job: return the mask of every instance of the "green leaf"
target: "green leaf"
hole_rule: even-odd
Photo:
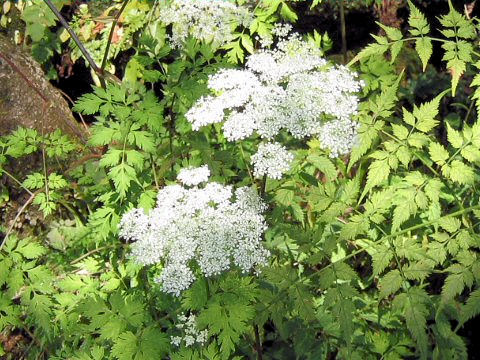
[[[115,166],[119,163],[121,158],[123,154],[123,150],[113,148],[109,148],[107,152],[103,155],[99,162],[99,164],[103,167],[111,167]]]
[[[54,189],[60,189],[66,187],[68,184],[65,178],[61,175],[59,175],[55,173],[51,173],[48,177],[48,184],[49,188]]]
[[[362,59],[367,58],[374,56],[379,56],[383,54],[389,49],[389,45],[387,44],[372,43],[368,45],[364,48],[350,61],[349,65],[351,65],[357,62]]]
[[[402,39],[403,37],[402,33],[399,29],[392,27],[387,26],[379,22],[376,22],[376,24],[382,28],[387,36],[391,41],[397,41]]]
[[[207,303],[208,294],[207,293],[207,283],[205,279],[201,278],[196,280],[192,286],[185,292],[182,301],[182,306],[187,309],[192,310],[199,310],[203,308]]]
[[[456,57],[447,62],[447,67],[452,77],[452,96],[455,96],[459,80],[463,74],[466,70],[466,62]]]
[[[408,136],[409,132],[407,128],[401,125],[393,124],[392,123],[393,134],[400,140],[405,140]]]
[[[330,159],[325,156],[321,155],[314,154],[310,154],[307,158],[307,161],[311,162],[316,168],[326,175],[329,181],[330,181],[334,180],[337,176],[337,170],[335,166]]]
[[[131,166],[125,163],[123,163],[111,168],[108,174],[110,179],[114,182],[115,186],[119,193],[120,197],[125,197],[128,190],[132,181],[136,181],[136,174],[135,169]]]
[[[410,32],[413,36],[426,35],[430,32],[430,27],[425,17],[418,8],[416,8],[410,0],[408,0],[409,10],[410,8],[410,14],[408,20],[409,26],[414,29],[410,29]]]
[[[403,280],[399,271],[400,270],[394,269],[396,270],[392,270],[379,280],[378,284],[379,292],[379,298],[381,299],[385,298],[399,290],[401,288]]]
[[[390,167],[386,158],[383,160],[377,160],[371,163],[368,169],[367,182],[366,181],[365,191],[371,190],[374,186],[378,185],[384,181],[388,179],[390,172]]]
[[[33,259],[37,258],[46,253],[46,249],[42,246],[30,238],[26,238],[19,241],[16,248],[15,247],[15,252],[16,252],[22,255],[27,259]]]
[[[441,98],[444,96],[445,92],[439,93],[439,95],[429,102],[424,102],[426,103],[420,105],[420,107],[414,106],[413,114],[417,120],[416,126],[415,127],[419,130],[425,133],[429,132],[431,130],[438,125],[438,121],[434,119],[438,114],[438,110]]]
[[[450,233],[454,233],[455,232],[460,228],[461,224],[460,220],[454,217],[444,217],[440,219],[438,223],[440,226],[442,228],[448,232]]]
[[[86,115],[92,115],[98,112],[101,105],[102,105],[106,102],[91,92],[87,94],[83,95],[78,99],[73,108],[73,110],[82,113]]]
[[[43,174],[39,173],[35,173],[28,175],[26,179],[24,180],[23,185],[24,186],[28,189],[39,189],[45,186],[45,182],[44,181],[45,179]]]
[[[462,162],[458,160],[452,160],[450,167],[444,166],[442,168],[442,173],[453,181],[463,185],[473,184],[475,179],[475,173],[473,169]]]
[[[137,337],[132,332],[128,331],[121,334],[116,340],[112,348],[111,355],[120,360],[129,360],[134,359],[137,352]]]
[[[298,17],[294,11],[284,2],[282,2],[280,10],[280,15],[285,19],[291,22],[295,22],[298,18]]]
[[[89,144],[93,146],[101,146],[106,145],[112,142],[117,134],[118,130],[113,128],[107,127],[100,124],[93,126],[92,129],[92,134],[89,140]]]
[[[253,54],[254,50],[253,42],[252,42],[251,38],[247,34],[243,34],[241,38],[241,41],[244,48],[251,54]]]
[[[460,316],[459,326],[462,326],[464,323],[480,314],[480,289],[475,289],[470,295],[465,304],[461,309]]]
[[[468,145],[461,149],[461,150],[460,154],[467,160],[472,163],[476,163],[480,161],[480,149],[479,149],[472,145]]]
[[[436,163],[441,166],[445,164],[449,157],[449,154],[445,148],[440,144],[435,142],[431,142],[429,146],[429,151],[431,159]]]
[[[417,262],[413,262],[407,266],[403,268],[403,272],[406,278],[412,280],[424,281],[431,273],[433,269],[434,265],[434,261],[425,260],[421,260]]]
[[[433,52],[433,48],[431,40],[428,38],[420,38],[415,41],[415,49],[419,56],[422,62],[423,70],[424,72],[428,64],[428,62]]]
[[[424,290],[417,287],[412,287],[405,293],[400,294],[394,299],[393,306],[401,312],[405,318],[407,327],[412,335],[418,346],[420,353],[422,359],[426,359],[428,351],[428,337],[426,331],[426,323],[429,312],[429,299]]]
[[[448,122],[447,123],[447,137],[449,142],[453,147],[458,149],[459,148],[463,145],[463,137],[460,132],[452,128]]]
[[[393,257],[393,253],[388,245],[383,244],[379,244],[374,247],[371,251],[371,255],[373,264],[373,275],[377,276],[381,274],[390,264]]]

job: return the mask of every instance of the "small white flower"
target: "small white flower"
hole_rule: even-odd
[[[206,125],[223,122],[223,132],[226,138],[231,141],[242,140],[256,133],[265,139],[271,140],[284,130],[299,139],[311,136],[319,136],[326,149],[330,150],[333,157],[345,154],[350,151],[356,140],[356,127],[354,118],[357,114],[359,103],[358,93],[364,84],[356,78],[356,74],[343,66],[329,66],[319,50],[313,43],[302,40],[297,33],[286,37],[291,28],[287,25],[281,25],[274,30],[281,37],[274,49],[262,49],[249,56],[244,70],[227,69],[209,77],[208,87],[212,90],[212,94],[202,98],[187,112],[186,117],[195,131]],[[261,150],[252,160],[257,161],[256,174],[266,174],[270,177],[279,178],[286,168],[288,157],[282,160],[279,156],[276,166],[274,160],[265,162],[260,159]],[[266,170],[269,162],[271,170]]]
[[[176,346],[180,346],[183,340],[185,342],[185,346],[188,347],[193,345],[198,344],[202,346],[207,342],[208,338],[208,330],[206,329],[199,331],[197,327],[196,318],[195,314],[191,314],[187,317],[182,313],[178,318],[178,322],[175,327],[182,330],[183,334],[182,336],[171,336],[171,344]]]
[[[172,25],[172,34],[170,39],[174,47],[180,48],[184,46],[186,40],[190,36],[205,42],[209,42],[218,47],[223,45],[233,39],[233,33],[236,28],[241,25],[245,27],[249,26],[253,18],[253,16],[247,8],[237,6],[233,3],[225,0],[173,0],[169,1],[163,0],[158,10],[158,19],[167,25]]]
[[[358,124],[349,120],[333,120],[324,125],[321,129],[318,136],[323,149],[330,150],[330,157],[334,158],[343,155],[348,154],[357,143],[358,141],[357,134]]]
[[[177,347],[180,346],[182,339],[180,336],[171,336],[171,344],[177,346]]]
[[[207,165],[203,165],[203,166],[196,168],[191,167],[182,169],[178,174],[177,179],[185,185],[190,186],[194,186],[199,184],[203,182],[207,182],[210,175],[210,171]]]
[[[189,189],[179,185],[169,185],[158,191],[157,206],[147,215],[137,209],[125,214],[120,223],[120,233],[123,237],[133,241],[131,255],[137,262],[145,265],[162,264],[163,269],[157,281],[163,292],[178,296],[193,283],[196,277],[193,271],[194,267],[205,276],[215,276],[235,266],[245,272],[249,271],[260,265],[266,264],[269,253],[262,245],[262,236],[266,229],[263,213],[265,206],[254,190],[250,188],[239,188],[234,191],[233,187],[211,182],[199,188],[198,183],[208,181],[209,170],[206,166],[195,169],[189,169],[181,171],[178,178],[187,185],[195,185]]]
[[[293,154],[287,151],[285,147],[278,143],[263,143],[259,145],[257,153],[252,156],[252,161],[254,168],[254,175],[257,177],[261,177],[265,175],[270,178],[275,179],[281,179],[282,175],[288,171],[294,158]]]

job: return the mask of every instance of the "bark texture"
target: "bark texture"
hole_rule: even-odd
[[[19,47],[12,44],[7,38],[0,34],[0,135],[4,135],[20,126],[36,129],[40,133],[47,133],[59,129],[80,141],[85,138],[85,130],[77,122],[73,116],[66,101],[56,88],[55,89],[45,77],[43,72],[34,59]]]

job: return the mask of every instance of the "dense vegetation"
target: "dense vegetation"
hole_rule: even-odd
[[[480,26],[472,5],[433,2],[446,11],[435,18],[421,2],[365,1],[349,4],[334,1],[240,0],[186,0],[81,2],[32,0],[25,2],[4,1],[0,25],[43,66],[46,76],[62,85],[74,70],[93,83],[90,91],[71,90],[76,97],[73,110],[86,127],[87,143],[58,132],[21,128],[0,138],[0,233],[0,357],[7,359],[174,359],[473,359],[476,355],[474,337],[466,329],[480,313],[480,193],[480,123],[476,120],[480,107]],[[380,22],[364,48],[347,48],[349,13],[376,10]],[[312,17],[337,14],[340,31],[331,35],[316,28]],[[26,175],[22,164],[33,163]]]

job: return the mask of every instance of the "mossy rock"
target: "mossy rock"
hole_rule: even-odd
[[[30,55],[10,42],[7,38],[0,34],[0,135],[5,135],[19,127],[35,128],[39,133],[48,133],[58,129],[78,140],[85,140],[85,131],[74,118],[68,104],[59,92],[46,78],[41,68]]]

